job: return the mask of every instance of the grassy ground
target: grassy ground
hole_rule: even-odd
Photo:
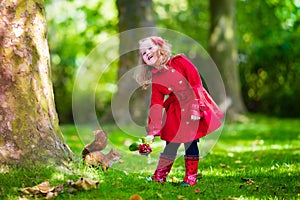
[[[154,157],[151,162],[143,157],[128,153],[128,145],[135,138],[122,134],[117,128],[110,126],[105,127],[109,134],[110,145],[115,147],[125,155],[122,163],[117,163],[105,173],[98,169],[93,169],[83,166],[78,162],[73,163],[69,170],[58,170],[51,167],[35,168],[30,170],[20,169],[0,169],[0,199],[17,199],[21,194],[18,189],[27,186],[33,186],[47,180],[53,185],[64,183],[69,179],[76,180],[81,177],[86,177],[100,182],[98,189],[86,191],[64,192],[55,199],[129,199],[132,195],[137,194],[144,199],[266,199],[300,199],[300,133],[299,129],[300,119],[295,120],[268,118],[261,116],[250,116],[249,121],[244,123],[226,124],[218,141],[212,151],[199,162],[199,181],[195,187],[183,187],[177,184],[184,177],[184,167],[183,158],[179,157],[176,161],[166,184],[145,181],[145,177],[151,176],[157,161]],[[86,134],[78,136],[74,126],[69,125],[62,127],[67,143],[73,151],[79,156],[84,142],[93,140],[93,135],[86,128]],[[154,147],[154,154],[158,155],[164,143],[156,140]],[[81,131],[85,132],[83,127]]]

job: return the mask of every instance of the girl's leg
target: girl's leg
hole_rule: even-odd
[[[198,144],[196,143],[199,141],[192,141],[194,142],[186,143],[185,144],[185,154],[186,152],[185,159],[185,165],[186,171],[183,183],[181,183],[185,186],[194,186],[197,182],[196,177],[198,172],[199,154]]]
[[[195,140],[195,141],[183,144],[185,145],[185,152],[186,156],[199,156],[198,140]]]
[[[177,151],[180,144],[171,143],[167,142],[164,150],[161,154],[158,162],[157,167],[155,171],[153,177],[152,175],[152,180],[154,180],[158,182],[165,182],[168,175],[171,169],[173,164],[176,157]]]
[[[166,145],[162,154],[173,157],[176,157],[178,148],[179,148],[180,144],[181,143],[176,143],[166,142]]]

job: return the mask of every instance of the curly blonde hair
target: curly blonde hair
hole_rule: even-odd
[[[162,68],[167,67],[165,64],[169,59],[171,55],[171,45],[165,40],[160,37],[156,36],[152,36],[140,40],[139,43],[139,49],[141,50],[141,47],[144,42],[150,40],[154,45],[158,46],[158,55],[160,55],[155,67],[158,68]],[[151,70],[152,72],[153,67],[146,64],[143,59],[140,50],[139,53],[139,66],[136,70],[134,75],[135,79],[140,86],[142,86],[143,89],[147,89],[151,83],[152,75]]]

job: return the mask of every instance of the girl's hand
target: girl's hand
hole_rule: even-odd
[[[152,135],[147,135],[145,138],[146,141],[151,141],[152,144],[154,141],[154,136]]]

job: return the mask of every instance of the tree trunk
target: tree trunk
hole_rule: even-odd
[[[149,36],[157,34],[154,28],[153,31],[139,29],[145,27],[155,27],[153,5],[152,0],[117,0],[117,4],[119,15],[119,25],[120,41],[119,50],[120,54],[118,74],[119,80],[126,73],[131,69],[138,66],[138,41],[143,38]],[[129,107],[132,120],[138,124],[144,124],[146,121],[147,112],[149,100],[149,91],[145,91],[140,88],[134,92],[131,98]],[[115,97],[117,99],[122,99],[122,96],[127,95],[128,89],[125,89],[131,86],[120,84],[118,86],[118,91]],[[118,109],[118,114],[117,118],[121,119],[123,124],[130,124],[131,122],[129,118],[123,117],[127,111],[125,105],[124,110]],[[126,82],[130,84],[135,84],[131,76],[124,76],[132,80]],[[135,51],[128,51],[133,49]]]
[[[238,69],[237,52],[235,32],[234,28],[235,18],[235,0],[210,0],[211,26],[209,44],[209,50],[212,58],[218,67],[223,78],[227,95],[227,99],[230,104],[229,109],[228,107],[227,117],[232,120],[235,120],[237,116],[245,111],[244,103],[242,99],[240,81]]]
[[[17,164],[23,166],[29,166],[35,163],[59,163],[66,160],[70,156],[70,151],[67,146],[63,143],[63,138],[58,123],[58,118],[56,113],[51,80],[48,43],[46,37],[46,23],[44,9],[44,2],[40,0],[16,0],[12,1],[1,1],[0,6],[0,112],[0,164]]]

